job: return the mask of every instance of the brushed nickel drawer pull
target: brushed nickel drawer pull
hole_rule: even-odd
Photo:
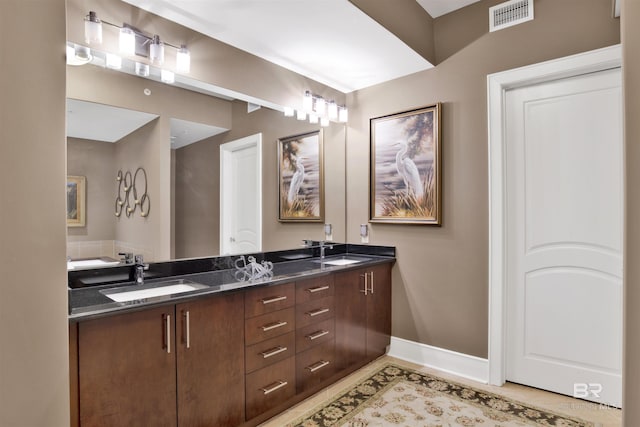
[[[314,372],[320,369],[325,367],[331,363],[328,361],[320,360],[320,361],[312,365],[306,367],[310,372]]]
[[[279,346],[268,350],[264,352],[258,353],[262,355],[264,359],[274,356],[283,352],[287,351],[289,349],[286,347]]]
[[[326,313],[330,311],[330,309],[328,308],[323,308],[315,310],[305,313],[308,315],[311,317],[312,317]]]
[[[269,304],[285,300],[287,299],[287,296],[279,296],[275,297],[267,299],[262,299],[261,301],[263,305]]]
[[[272,330],[286,325],[289,323],[286,321],[280,321],[282,322],[277,322],[262,326],[261,329],[262,327],[263,332],[268,332],[266,331]]]
[[[190,347],[190,314],[188,310],[184,313],[184,315],[186,326],[186,348],[189,349]]]
[[[322,330],[309,335],[307,335],[307,337],[308,339],[313,340],[317,339],[330,333],[328,332],[330,331]]]
[[[278,381],[266,387],[260,389],[262,390],[264,395],[270,394],[271,393],[289,384],[288,383],[287,381]]]
[[[313,288],[309,288],[306,290],[310,293],[313,293],[322,291],[330,289],[330,286],[326,285],[324,286],[322,286]]]

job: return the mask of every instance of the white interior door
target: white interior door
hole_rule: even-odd
[[[621,406],[622,332],[623,159],[621,75],[618,68],[510,90],[506,94],[506,134],[507,260],[506,376],[507,380],[615,406]]]
[[[262,166],[261,146],[262,134],[258,134],[223,144],[220,148],[221,193],[220,254],[231,254],[260,252],[262,248]]]

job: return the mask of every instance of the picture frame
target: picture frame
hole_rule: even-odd
[[[437,103],[430,106],[370,119],[370,186],[369,221],[375,223],[415,224],[440,226],[442,221],[442,198],[441,123],[441,104]]]
[[[323,135],[322,130],[281,138],[277,140],[278,154],[279,222],[324,222],[324,177],[323,154]]]
[[[86,224],[86,177],[82,176],[67,176],[66,192],[67,198],[67,227],[84,227]]]

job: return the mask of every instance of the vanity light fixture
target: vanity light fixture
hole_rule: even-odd
[[[322,126],[328,126],[331,121],[335,121],[345,123],[348,121],[348,112],[347,107],[343,105],[339,106],[334,100],[329,101],[325,100],[322,96],[313,94],[310,90],[306,90],[303,95],[302,102],[302,108],[297,111],[297,120],[305,120],[308,114],[310,123],[315,124],[320,122]]]
[[[176,68],[177,72],[187,74],[190,72],[190,53],[185,44],[183,44],[178,50],[176,54]]]
[[[85,32],[85,39],[86,43],[91,44],[91,43],[100,44],[102,43],[102,24],[96,13],[91,10],[84,20]]]
[[[148,36],[129,24],[125,23],[121,26],[99,19],[95,11],[90,11],[88,15],[84,18],[85,28],[85,41],[89,44],[101,44],[103,38],[102,23],[119,29],[119,48],[122,55],[128,56],[137,55],[147,57],[153,65],[161,66],[164,64],[165,54],[164,49],[166,45],[176,49],[176,72],[185,74],[190,72],[190,52],[185,44],[178,46],[162,41],[159,35]],[[148,46],[148,53],[143,50]]]
[[[130,27],[124,26],[120,28],[119,41],[119,47],[120,51],[123,55],[130,56],[135,55],[135,46],[136,42],[135,37],[135,32]]]
[[[294,115],[294,109],[291,107],[286,107],[285,105],[284,110],[284,116],[287,117],[293,117]]]
[[[66,51],[67,55],[67,64],[72,65],[83,65],[89,63],[92,59],[91,51],[88,47],[82,46],[75,46],[67,45]]]
[[[164,43],[160,39],[158,35],[154,35],[151,41],[149,49],[150,55],[149,53],[149,58],[152,64],[159,66],[163,65],[164,61]]]

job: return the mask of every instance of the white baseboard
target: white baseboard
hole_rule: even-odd
[[[432,368],[483,383],[488,383],[489,377],[489,366],[488,359],[481,358],[440,348],[395,337],[391,337],[390,349],[388,355],[400,359]]]

